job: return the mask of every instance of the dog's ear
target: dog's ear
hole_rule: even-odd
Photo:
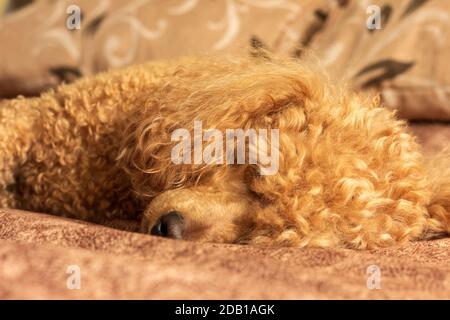
[[[267,129],[269,134],[271,129],[279,129],[280,148],[288,150],[296,134],[305,129],[307,109],[320,107],[318,101],[323,101],[324,91],[324,83],[316,70],[294,60],[263,60],[245,59],[243,60],[204,61],[194,64],[184,65],[180,70],[165,86],[154,91],[143,103],[136,118],[126,131],[119,157],[121,166],[128,172],[138,194],[151,196],[168,189],[195,183],[201,176],[205,176],[220,166],[208,165],[204,163],[176,164],[171,161],[171,153],[179,141],[172,140],[172,132],[181,128],[189,137],[194,137],[194,122],[201,121],[203,130],[217,129],[224,133],[228,129]],[[257,171],[255,176],[262,173]]]
[[[265,121],[273,119],[280,111],[295,106],[302,109],[309,101],[317,101],[324,95],[325,81],[322,80],[322,72],[303,63],[289,59],[280,59],[273,57],[267,59],[261,56],[257,59],[250,59],[242,64],[230,64],[230,68],[226,74],[218,74],[215,79],[209,79],[193,84],[192,92],[186,100],[182,101],[182,110],[195,110],[197,117],[219,122],[227,128],[243,128],[259,124],[266,125]]]

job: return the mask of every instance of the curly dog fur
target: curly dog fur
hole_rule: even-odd
[[[200,57],[148,64],[86,78],[45,93],[38,98],[18,98],[0,103],[0,206],[44,212],[96,221],[101,218],[125,217],[142,220],[142,230],[147,233],[163,214],[175,210],[183,215],[183,239],[216,242],[303,246],[337,246],[361,249],[382,247],[448,233],[450,229],[450,182],[447,163],[427,165],[405,123],[396,119],[394,113],[380,106],[379,99],[359,95],[331,82],[315,66],[284,59],[237,59]],[[169,159],[175,142],[171,141],[171,132],[178,128],[192,130],[196,118],[209,128],[278,128],[280,159],[278,174],[261,175],[256,165],[176,165]],[[438,169],[431,173],[429,167]]]

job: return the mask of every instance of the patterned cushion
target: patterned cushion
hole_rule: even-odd
[[[381,13],[381,29],[372,31],[364,27],[369,16],[366,12],[367,6],[361,1],[352,1],[342,10],[332,11],[325,27],[326,31],[321,33],[310,46],[321,58],[327,70],[354,83],[357,88],[368,89],[380,92],[386,105],[393,108],[398,108],[401,117],[411,119],[450,119],[450,1],[426,0],[373,0],[371,4],[379,5]]]
[[[151,59],[163,59],[204,52],[247,53],[251,45],[256,46],[266,45],[278,51],[288,51],[295,46],[303,26],[313,19],[311,7],[315,7],[323,1],[311,0],[263,0],[220,0],[216,1],[178,0],[153,1],[105,0],[94,1],[84,0],[75,1],[61,0],[55,1],[42,0],[6,17],[0,24],[0,43],[9,43],[0,61],[0,96],[13,96],[17,94],[35,94],[62,81],[69,81],[80,75],[87,75],[111,68],[117,68]],[[66,10],[70,4],[76,4],[81,8],[82,18],[80,30],[68,30],[66,26],[67,15]]]
[[[3,47],[0,62],[0,97],[11,97],[19,94],[34,95],[63,81],[68,82],[82,75],[88,75],[112,68],[117,68],[151,59],[165,59],[197,53],[216,53],[247,54],[253,49],[262,47],[274,52],[301,58],[308,51],[319,58],[327,70],[339,81],[348,81],[354,88],[379,92],[388,107],[397,108],[401,117],[412,119],[429,119],[450,120],[450,41],[450,2],[437,0],[374,0],[369,3],[380,7],[382,30],[371,30],[367,28],[369,2],[356,0],[225,0],[210,1],[188,0],[144,1],[138,0],[101,0],[97,1],[41,0],[34,3],[0,20],[0,41]],[[67,30],[67,7],[73,3],[81,7],[82,17],[80,30]]]

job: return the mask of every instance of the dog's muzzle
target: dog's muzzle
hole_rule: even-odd
[[[163,215],[162,215],[156,223],[152,228],[150,233],[152,235],[170,238],[175,239],[183,239],[184,221],[183,217],[178,211],[172,211]]]

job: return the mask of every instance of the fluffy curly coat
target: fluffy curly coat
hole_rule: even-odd
[[[175,210],[184,216],[183,238],[201,241],[302,246],[338,246],[362,249],[388,246],[410,240],[422,239],[450,232],[450,182],[447,163],[440,164],[436,180],[427,170],[414,138],[409,134],[404,122],[397,120],[392,112],[380,107],[378,99],[358,95],[332,83],[314,66],[283,59],[220,59],[201,57],[136,66],[83,79],[42,94],[39,98],[21,99],[0,102],[0,206],[44,212],[96,221],[102,218],[124,217],[142,220],[143,231],[147,233],[163,214]],[[171,141],[171,132],[178,128],[193,130],[193,120],[203,120],[203,127],[220,129],[279,128],[280,164],[278,174],[263,177],[255,165],[176,165],[171,160],[171,151],[176,142]]]

